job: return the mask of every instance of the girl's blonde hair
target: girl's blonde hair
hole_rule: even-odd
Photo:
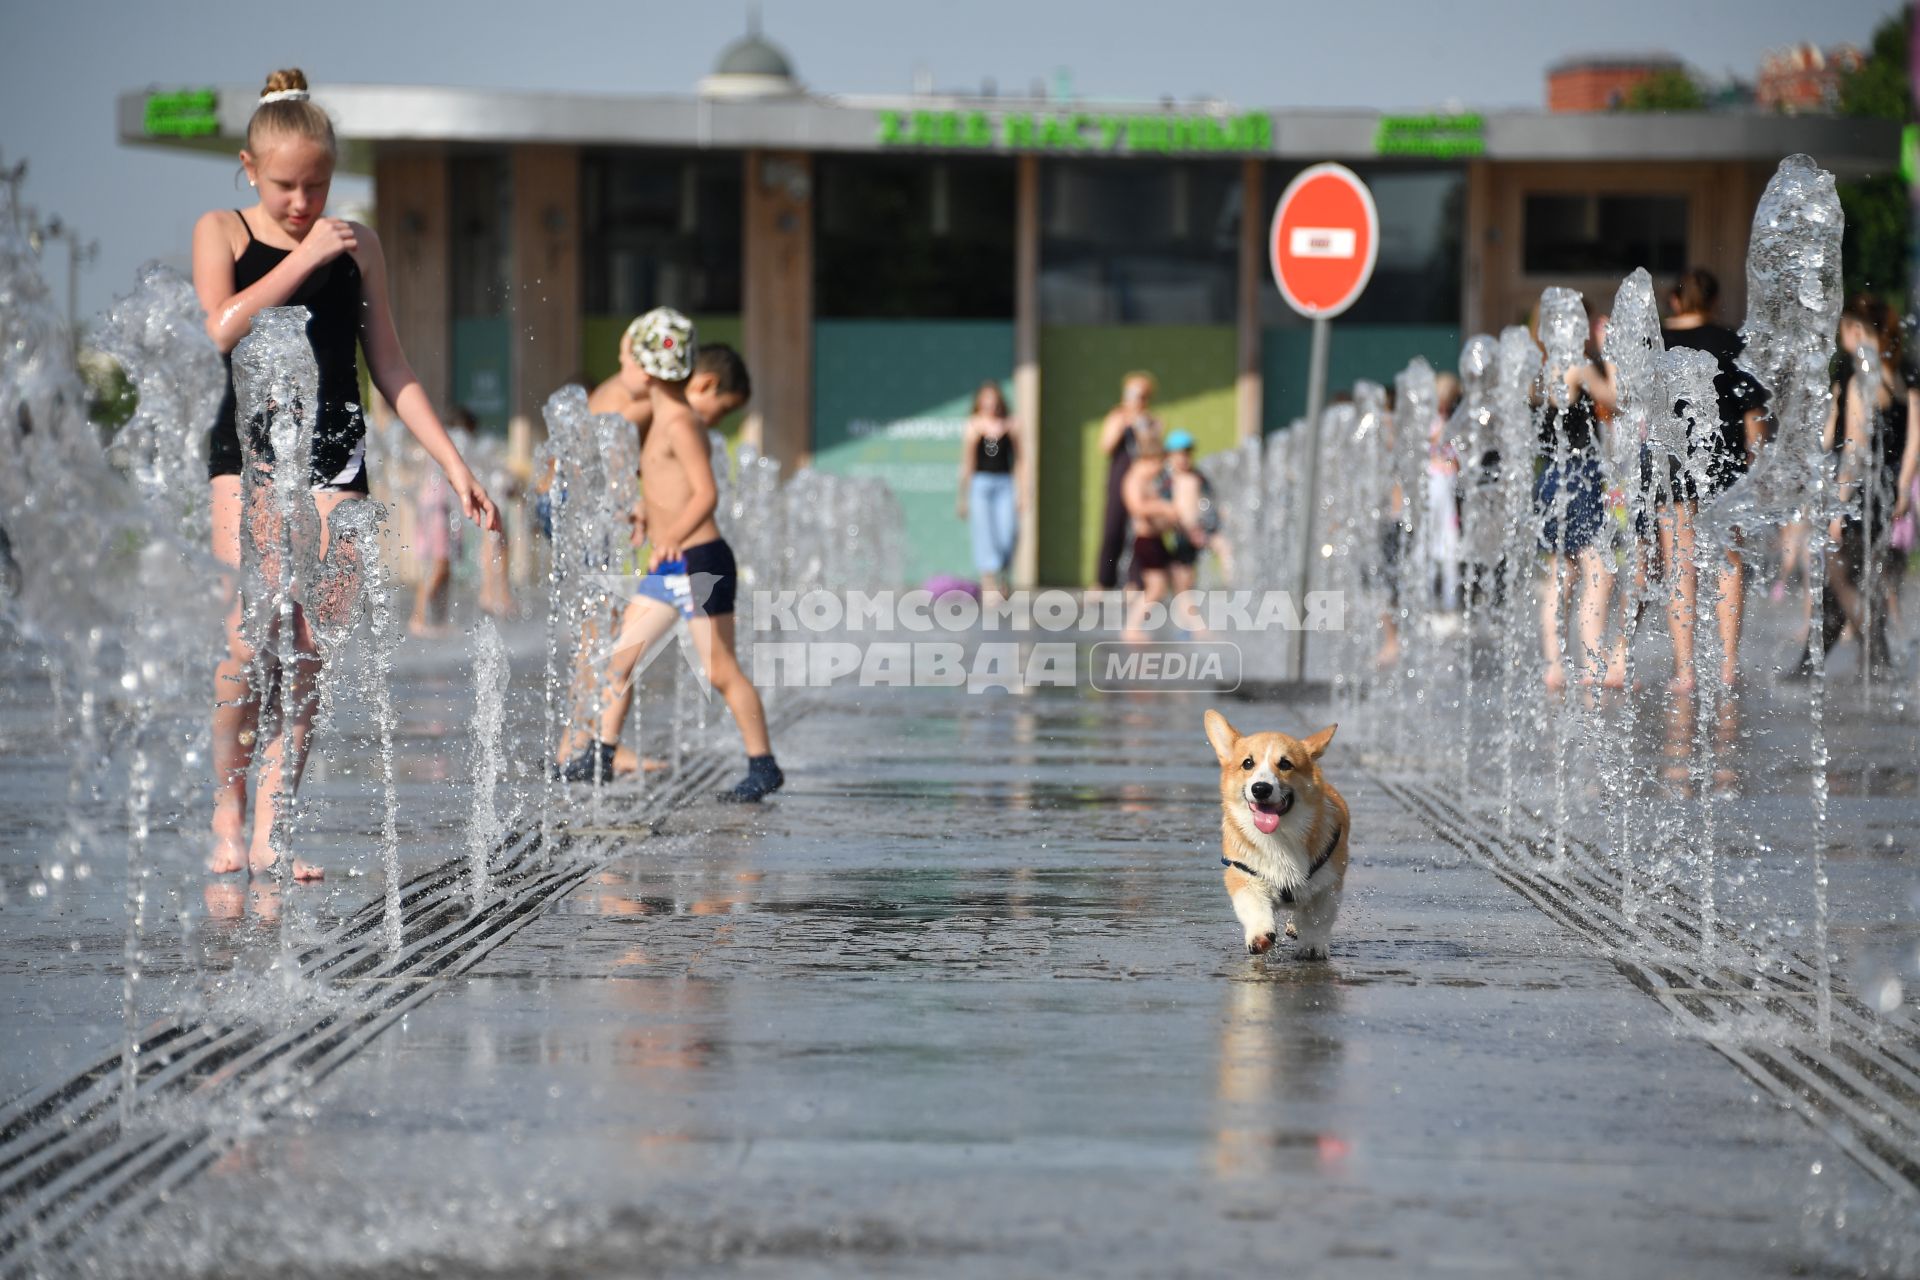
[[[988,379],[978,386],[974,395],[970,412],[976,414],[982,413],[981,402],[990,393],[997,402],[999,416],[1006,417],[1009,413],[1009,407],[999,381]]]
[[[272,101],[261,101],[248,122],[246,141],[248,151],[257,158],[276,139],[291,137],[310,139],[322,143],[331,155],[338,156],[337,142],[331,120],[306,94],[309,82],[298,67],[273,71],[268,77],[261,93],[263,100],[270,95],[299,95],[277,97]]]
[[[1149,400],[1157,394],[1157,380],[1152,373],[1142,370],[1136,370],[1127,373],[1122,380],[1123,389],[1130,384],[1137,382],[1144,383]]]

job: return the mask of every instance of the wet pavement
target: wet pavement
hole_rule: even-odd
[[[270,1014],[341,1023],[397,993],[380,1020],[243,1107],[209,1087],[148,1119],[150,1129],[210,1134],[161,1199],[31,1256],[36,1269],[115,1275],[1200,1275],[1330,1262],[1349,1275],[1897,1275],[1920,1260],[1912,1191],[1853,1157],[1840,1113],[1795,1104],[1736,1059],[1758,1042],[1793,1045],[1816,1074],[1830,1060],[1794,1019],[1812,997],[1783,979],[1778,1017],[1718,1021],[1689,1002],[1718,978],[1608,925],[1610,906],[1563,876],[1551,895],[1453,768],[1404,758],[1386,725],[1344,727],[1325,764],[1353,810],[1353,864],[1330,963],[1247,957],[1219,880],[1216,769],[1200,729],[1203,695],[988,694],[919,689],[791,698],[777,744],[791,783],[773,804],[745,811],[609,792],[599,826],[553,858],[576,872],[504,881],[531,906],[442,970],[350,971],[327,989],[283,995]],[[6,1095],[52,1084],[112,1047],[120,1021],[118,870],[104,865],[46,892],[22,779],[65,777],[31,733],[35,695],[13,680],[7,705],[7,899],[0,913]],[[1866,785],[1835,784],[1832,928],[1847,956],[1912,951],[1911,743],[1863,715],[1836,730]],[[458,841],[466,706],[456,641],[402,659],[403,789],[409,872],[422,885]],[[160,925],[143,1004],[155,1015],[193,996],[222,1021],[276,978],[258,972],[278,953],[273,904],[194,894],[195,878],[178,876],[190,931]],[[1723,814],[1731,848],[1770,832],[1773,845],[1737,858],[1719,907],[1757,948],[1794,938],[1810,907],[1789,860],[1803,789],[1772,768]],[[338,869],[325,890],[299,901],[299,936],[321,946],[382,892],[364,845],[370,822],[358,765],[346,758],[315,775],[315,843]],[[1905,1013],[1881,1026],[1840,1028],[1893,1065],[1843,1064],[1910,1109],[1918,1069]],[[1225,706],[1240,727],[1310,731],[1331,714],[1321,695],[1271,691]],[[537,714],[537,633],[513,635],[521,742]],[[1772,760],[1794,726],[1756,710],[1751,759]]]

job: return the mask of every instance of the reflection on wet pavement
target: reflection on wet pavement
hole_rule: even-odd
[[[1706,1043],[1681,1037],[1596,949],[1550,922],[1392,801],[1338,746],[1328,764],[1354,809],[1355,847],[1347,901],[1330,964],[1246,958],[1219,882],[1216,777],[1194,700],[949,699],[828,703],[782,739],[793,783],[777,802],[747,814],[700,804],[625,836],[618,855],[330,1077],[288,1118],[249,1138],[111,1254],[142,1259],[143,1274],[285,1273],[630,1275],[766,1271],[781,1275],[1181,1274],[1309,1259],[1381,1276],[1428,1268],[1535,1274],[1795,1274],[1856,1256],[1861,1231],[1910,1247],[1887,1195],[1796,1115],[1764,1104]],[[1244,708],[1249,722],[1319,723],[1321,708]]]

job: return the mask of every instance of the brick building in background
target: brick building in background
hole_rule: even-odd
[[[1548,69],[1548,112],[1559,113],[1606,111],[1619,108],[1635,86],[1663,72],[1685,72],[1685,63],[1665,53],[1577,56],[1563,61]]]
[[[1763,109],[1790,113],[1809,112],[1831,112],[1837,107],[1840,83],[1843,77],[1860,66],[1865,58],[1861,49],[1851,45],[1838,45],[1824,51],[1808,42],[1769,53],[1762,61],[1755,90],[1756,103]]]

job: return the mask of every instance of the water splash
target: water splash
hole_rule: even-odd
[[[473,633],[472,658],[475,704],[471,727],[473,746],[472,808],[466,835],[469,863],[468,884],[472,910],[478,912],[490,897],[489,858],[507,834],[496,804],[496,787],[504,771],[503,734],[507,693],[511,673],[505,645],[491,619],[483,619]]]
[[[1497,620],[1502,702],[1510,711],[1501,731],[1501,833],[1511,838],[1517,793],[1520,740],[1532,732],[1531,714],[1512,714],[1523,706],[1519,690],[1533,677],[1532,646],[1528,640],[1528,623],[1532,617],[1533,575],[1529,570],[1535,552],[1532,514],[1532,459],[1538,434],[1530,400],[1542,366],[1541,352],[1525,326],[1509,326],[1499,335],[1497,372],[1492,407],[1499,457],[1495,527],[1501,529]]]
[[[1844,221],[1833,178],[1803,154],[1783,159],[1762,196],[1754,215],[1748,260],[1748,312],[1742,333],[1746,346],[1739,363],[1771,391],[1777,431],[1772,446],[1762,452],[1734,499],[1762,519],[1790,512],[1809,523],[1814,532],[1807,545],[1807,589],[1817,618],[1825,585],[1825,545],[1819,534],[1832,506],[1820,437],[1830,401],[1829,356],[1841,305],[1841,246]],[[1818,1024],[1823,1043],[1831,1042],[1832,1006],[1827,870],[1829,752],[1825,724],[1826,679],[1824,646],[1816,642],[1807,647],[1811,666],[1809,754],[1813,788],[1811,854],[1815,909],[1814,943],[1819,987]]]

